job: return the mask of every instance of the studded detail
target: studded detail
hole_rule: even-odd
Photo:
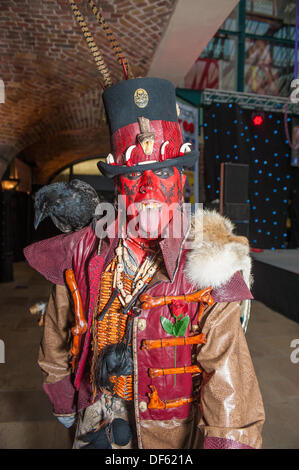
[[[141,412],[145,412],[147,409],[147,403],[145,401],[141,401],[139,404],[139,409]]]
[[[144,331],[146,328],[146,320],[142,318],[138,320],[138,327],[139,331]]]

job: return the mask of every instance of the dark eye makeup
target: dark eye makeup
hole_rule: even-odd
[[[174,174],[174,169],[173,167],[169,167],[167,168],[163,168],[155,170],[152,170],[154,174],[155,174],[161,178],[163,179],[167,179],[168,178]],[[124,176],[127,178],[131,180],[136,180],[140,178],[143,172],[137,171],[135,172],[128,173]]]

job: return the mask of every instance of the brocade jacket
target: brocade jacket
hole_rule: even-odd
[[[188,294],[211,285],[214,304],[206,308],[201,318],[197,321],[199,305],[194,302],[187,302],[190,324],[184,336],[190,336],[193,332],[206,334],[206,343],[198,345],[195,353],[189,345],[176,346],[176,367],[188,366],[195,363],[202,369],[202,382],[198,401],[167,409],[148,409],[149,393],[154,385],[161,400],[166,401],[192,397],[193,384],[191,373],[176,374],[175,386],[173,374],[150,378],[148,368],[174,368],[174,347],[166,347],[149,350],[141,349],[142,341],[169,338],[161,323],[161,315],[173,321],[168,305],[143,310],[133,323],[134,402],[138,447],[148,449],[231,448],[260,448],[262,444],[261,432],[265,417],[262,399],[240,319],[240,304],[248,303],[252,297],[249,289],[250,265],[248,242],[244,238],[233,235],[231,223],[214,212],[203,212],[204,225],[203,238],[198,242],[194,233],[192,248],[188,248],[186,238],[165,238],[159,243],[164,262],[164,268],[155,274],[145,293],[155,296]],[[53,413],[58,416],[72,415],[92,404],[92,391],[90,381],[91,347],[91,327],[101,273],[112,259],[118,243],[118,238],[105,238],[100,244],[91,225],[77,232],[41,241],[25,248],[24,252],[29,264],[53,283],[52,291],[45,316],[44,332],[39,354],[39,364],[44,374],[44,389],[53,405]],[[64,279],[64,271],[70,268],[74,270],[88,327],[86,334],[81,339],[80,356],[73,375],[69,366],[71,339],[71,328],[74,324],[71,300]]]

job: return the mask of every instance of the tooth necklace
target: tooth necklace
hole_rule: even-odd
[[[137,295],[140,290],[144,287],[145,283],[149,282],[159,267],[161,260],[157,255],[147,257],[138,270],[130,261],[128,262],[129,257],[128,256],[127,249],[128,248],[124,247],[122,239],[120,239],[118,247],[116,249],[117,261],[117,265],[115,271],[113,283],[113,288],[117,288],[120,292],[119,299],[121,303],[124,307],[130,303],[133,298]],[[121,277],[124,270],[124,262],[128,263],[128,267],[133,270],[132,271],[136,273],[132,283],[132,290],[131,294],[127,294],[124,287]]]

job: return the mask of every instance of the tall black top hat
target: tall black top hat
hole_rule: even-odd
[[[167,80],[156,78],[139,78],[131,79],[129,65],[122,55],[119,45],[115,46],[116,41],[111,31],[105,22],[102,15],[96,8],[92,0],[87,0],[97,18],[105,31],[110,30],[109,39],[114,38],[113,48],[116,52],[117,58],[124,68],[125,80],[111,86],[111,78],[108,70],[90,34],[83,18],[73,0],[69,0],[75,15],[91,48],[92,52],[97,51],[95,59],[99,69],[104,77],[104,85],[103,100],[110,130],[112,153],[107,156],[106,163],[100,161],[97,166],[105,176],[112,177],[134,171],[143,171],[147,169],[156,169],[171,166],[180,168],[193,166],[199,155],[198,150],[190,151],[190,144],[184,144],[178,119],[175,91],[173,84]]]

